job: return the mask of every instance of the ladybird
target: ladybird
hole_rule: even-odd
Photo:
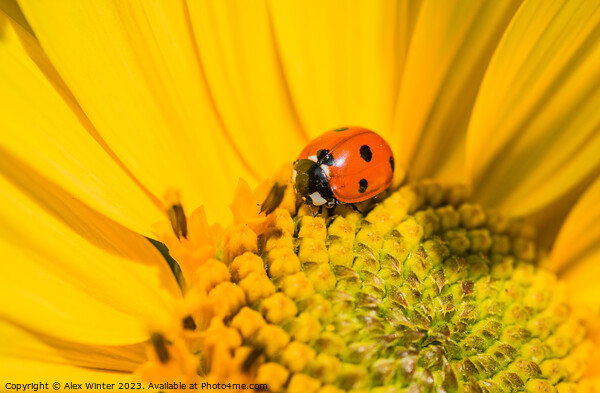
[[[375,132],[361,127],[343,127],[325,133],[312,141],[302,150],[293,166],[292,180],[293,186],[298,196],[306,203],[319,207],[332,207],[337,204],[347,203],[351,204],[361,202],[373,197],[388,188],[392,181],[394,166],[394,157],[391,149],[385,140]]]

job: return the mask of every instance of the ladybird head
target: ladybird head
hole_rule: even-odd
[[[325,205],[330,207],[334,205],[338,202],[334,196],[329,184],[326,174],[318,163],[309,159],[298,159],[294,164],[292,180],[296,194],[305,202],[317,206],[321,206]]]

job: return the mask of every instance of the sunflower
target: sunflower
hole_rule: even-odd
[[[270,1],[107,1],[71,2],[1,0],[0,5],[0,210],[2,252],[0,308],[2,390],[71,389],[70,382],[88,390],[137,389],[157,390],[241,387],[295,392],[380,391],[573,391],[598,388],[598,361],[594,361],[600,299],[598,291],[600,159],[600,5],[593,1]],[[395,151],[397,179],[387,193],[352,210],[344,205],[315,217],[307,206],[299,206],[289,185],[278,208],[267,215],[259,207],[276,185],[290,183],[290,164],[304,145],[325,130],[354,124],[378,131]]]

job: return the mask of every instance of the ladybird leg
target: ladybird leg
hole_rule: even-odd
[[[317,215],[321,215],[323,210],[323,205],[322,205],[318,207],[318,209],[313,212],[313,217],[316,217]]]
[[[357,207],[354,203],[350,203],[351,208],[356,212],[360,213],[361,215],[362,213]]]

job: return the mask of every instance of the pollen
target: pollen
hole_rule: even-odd
[[[198,376],[212,380],[218,377],[264,383],[271,392],[437,392],[576,392],[594,346],[586,339],[586,330],[571,313],[558,278],[541,268],[544,256],[536,248],[534,231],[529,226],[468,201],[465,187],[444,187],[431,181],[402,187],[378,202],[361,203],[360,212],[341,206],[317,216],[303,205],[296,209],[285,190],[286,206],[265,212],[247,203],[242,191],[235,198],[249,205],[237,214],[236,223],[224,231],[221,243],[196,234],[208,225],[190,217],[187,238],[171,235],[169,246],[185,245],[187,263],[185,271],[194,271],[186,298],[198,297],[192,304],[204,310],[203,322],[186,330],[198,363]],[[196,250],[213,250],[212,255],[191,259]],[[187,309],[187,315],[198,315],[198,310]],[[156,367],[164,367],[155,353]],[[166,342],[164,350],[172,352],[171,344]]]

